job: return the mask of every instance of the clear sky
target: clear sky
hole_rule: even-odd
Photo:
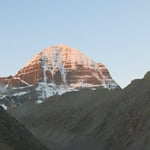
[[[14,75],[29,59],[42,49],[49,46],[62,43],[78,49],[96,61],[105,64],[111,73],[112,77],[123,87],[130,83],[134,79],[143,77],[146,72],[150,69],[150,0],[0,0],[0,76]]]

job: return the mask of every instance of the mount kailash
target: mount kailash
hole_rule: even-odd
[[[103,64],[94,62],[94,61],[75,48],[71,48],[65,45],[61,44],[61,45],[52,46],[44,49],[32,58],[24,67],[20,69],[16,75],[7,77],[0,77],[0,104],[3,108],[7,109],[7,107],[14,107],[23,103],[26,101],[32,101],[37,103],[41,103],[43,101],[47,98],[54,95],[60,95],[66,92],[79,90],[82,88],[92,88],[93,90],[98,87],[102,87],[110,89],[114,89],[119,88],[118,84],[113,80],[107,68]]]

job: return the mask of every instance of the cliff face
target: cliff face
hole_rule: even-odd
[[[26,66],[19,70],[19,72],[15,76],[20,78],[24,81],[30,84],[37,84],[40,80],[40,82],[44,82],[53,83],[57,85],[69,85],[73,84],[77,87],[83,86],[85,84],[91,84],[91,86],[106,84],[107,80],[112,79],[107,69],[104,65],[95,63],[95,62],[83,54],[79,51],[75,49],[68,47],[64,45],[57,45],[59,46],[49,47],[47,48],[42,51],[33,58],[29,62]]]
[[[31,99],[31,100],[35,98],[38,102],[40,102],[50,96],[57,94],[61,94],[70,91],[76,90],[82,88],[90,88],[102,86],[110,89],[114,89],[119,87],[111,77],[109,72],[104,65],[100,63],[96,63],[78,50],[64,45],[59,45],[46,48],[40,52],[35,56],[21,69],[18,72],[15,76],[11,76],[6,78],[0,78],[1,92],[2,96],[5,93],[9,93],[10,99],[14,102],[14,98],[12,100],[12,93],[14,97],[18,96],[28,96],[25,98]]]

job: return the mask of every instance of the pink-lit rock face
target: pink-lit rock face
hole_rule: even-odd
[[[82,82],[83,84],[98,85],[105,84],[107,79],[111,79],[111,77],[107,69],[104,65],[95,63],[95,62],[76,49],[68,47],[64,45],[59,45],[57,46],[49,47],[43,50],[29,61],[15,76],[20,78],[24,81],[30,84],[37,84],[40,80],[40,82],[44,82],[53,83],[57,85],[69,85],[73,84],[75,87],[82,86]]]
[[[90,88],[102,86],[106,88],[111,89],[118,88],[118,86],[115,82],[111,77],[109,72],[103,64],[95,62],[85,55],[78,50],[64,45],[59,45],[46,48],[40,52],[35,56],[21,69],[20,69],[16,75],[4,78],[0,78],[0,95],[5,93],[9,94],[9,96],[13,95],[21,96],[24,94],[26,95],[26,99],[28,98],[32,99],[33,97],[37,100],[41,100],[45,99],[50,96],[57,94],[61,94],[68,91],[75,90],[81,88]]]
[[[3,86],[1,85],[8,87],[8,88],[15,87],[23,87],[28,85],[29,84],[25,82],[19,78],[11,76],[8,77],[0,78],[0,85]]]

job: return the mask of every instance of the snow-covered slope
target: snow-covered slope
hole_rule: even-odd
[[[41,102],[48,97],[56,94],[60,94],[64,93],[68,91],[78,90],[81,88],[93,88],[101,86],[110,89],[118,88],[119,87],[116,83],[111,77],[107,69],[103,64],[95,62],[78,50],[61,44],[62,45],[58,45],[46,48],[40,52],[35,56],[21,69],[18,72],[14,77],[12,76],[8,78],[0,78],[0,84],[2,88],[1,93],[2,94],[7,92],[11,98],[10,93],[18,97],[24,93],[29,95],[30,100],[35,99],[38,103]]]

